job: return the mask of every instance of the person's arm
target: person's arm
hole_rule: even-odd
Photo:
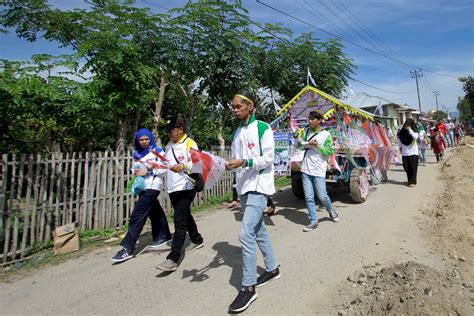
[[[320,153],[325,156],[330,156],[334,154],[334,145],[332,137],[332,136],[329,132],[329,134],[324,143],[320,146],[319,147]]]
[[[409,132],[411,136],[412,136],[414,140],[418,139],[419,135],[419,133],[414,132],[411,128],[407,130],[409,131]]]

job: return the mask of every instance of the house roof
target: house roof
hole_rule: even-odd
[[[375,107],[379,105],[393,104],[393,105],[397,106],[399,111],[418,111],[406,104],[402,105],[380,97],[370,95],[364,92],[360,92],[362,93],[357,93],[348,95],[346,102],[351,105],[358,108],[362,109],[371,107]]]
[[[358,108],[374,107],[375,106],[387,104],[395,104],[395,103],[383,98],[376,96],[372,96],[364,92],[360,93],[357,93],[349,95],[348,96],[346,102],[351,105]]]
[[[307,116],[311,110],[321,110],[324,114],[324,118],[327,118],[333,114],[337,109],[337,107],[341,107],[361,116],[372,120],[375,116],[373,114],[361,109],[342,102],[336,98],[318,89],[308,85],[305,87],[282,108],[277,114],[279,116],[288,111],[295,111],[298,117],[301,116]]]

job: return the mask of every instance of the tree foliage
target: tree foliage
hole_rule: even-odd
[[[458,80],[463,83],[463,89],[465,93],[464,98],[460,99],[457,105],[457,108],[460,113],[460,121],[464,122],[470,120],[474,115],[474,78],[470,76],[466,77],[462,77]]]
[[[14,30],[19,37],[33,42],[42,37],[61,47],[70,47],[74,52],[69,56],[56,57],[44,55],[34,57],[31,63],[25,64],[12,61],[2,61],[0,72],[0,105],[5,114],[1,122],[2,137],[1,142],[3,151],[38,152],[57,150],[100,150],[107,147],[118,147],[132,143],[134,131],[140,127],[159,128],[172,116],[182,115],[190,124],[189,130],[203,149],[229,141],[233,122],[229,101],[238,88],[265,89],[282,97],[282,102],[291,99],[305,84],[308,66],[313,73],[318,88],[339,97],[353,69],[351,62],[345,55],[341,43],[336,40],[320,41],[307,32],[295,38],[291,32],[277,24],[260,25],[252,21],[240,0],[230,2],[202,0],[188,3],[182,7],[163,14],[155,14],[147,8],[138,8],[132,0],[91,0],[91,7],[84,9],[62,10],[51,8],[45,0],[9,1],[0,12],[0,23],[7,31]],[[267,119],[275,112],[263,107],[260,111]],[[165,141],[165,134],[160,132],[160,137]]]

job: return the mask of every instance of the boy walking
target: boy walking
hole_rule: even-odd
[[[279,265],[274,254],[273,248],[263,220],[263,214],[267,205],[268,196],[275,192],[273,158],[274,160],[274,144],[272,130],[267,123],[256,120],[253,111],[257,101],[256,96],[247,90],[241,90],[233,97],[232,104],[234,115],[240,122],[239,126],[234,132],[231,151],[232,159],[227,162],[226,168],[230,170],[237,169],[236,176],[236,187],[244,211],[239,238],[241,244],[243,261],[243,273],[242,288],[235,299],[229,307],[229,312],[243,312],[257,298],[256,287],[262,286],[270,281],[280,277]],[[257,244],[263,255],[266,271],[257,278],[257,261],[256,252]]]

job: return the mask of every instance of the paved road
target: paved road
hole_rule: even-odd
[[[407,260],[415,260],[432,266],[437,263],[422,240],[417,220],[421,215],[419,208],[433,197],[433,188],[440,185],[437,179],[438,169],[433,156],[429,156],[429,164],[419,170],[419,186],[410,189],[404,185],[405,175],[400,166],[393,166],[389,173],[390,183],[372,187],[368,202],[358,205],[351,201],[347,188],[341,187],[329,191],[340,216],[340,223],[335,223],[323,218],[317,230],[307,233],[301,231],[307,223],[307,215],[304,202],[295,198],[289,188],[275,195],[277,215],[265,219],[281,267],[282,277],[258,290],[258,298],[245,313],[250,314],[307,314],[334,315],[337,311],[334,305],[340,303],[338,293],[348,275],[359,269],[365,264],[379,263],[386,265]],[[177,271],[171,274],[160,272],[154,266],[165,259],[167,250],[144,253],[137,257],[119,265],[111,265],[110,257],[120,248],[116,246],[103,248],[56,266],[49,267],[9,284],[1,284],[0,297],[1,314],[48,314],[61,312],[71,314],[152,314],[175,315],[226,314],[228,305],[235,297],[240,286],[241,276],[241,257],[238,239],[238,233],[242,214],[239,209],[232,210],[222,209],[202,214],[198,219],[198,227],[205,240],[205,247],[185,256]],[[140,245],[145,245],[150,235],[142,236]],[[263,261],[259,255],[259,270],[263,272]],[[321,212],[319,217],[328,217],[326,212]]]

